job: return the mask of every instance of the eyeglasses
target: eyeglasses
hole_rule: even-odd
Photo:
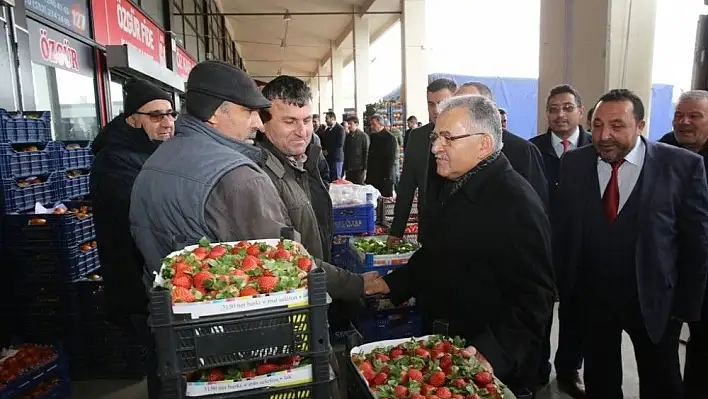
[[[166,116],[172,120],[176,119],[179,114],[177,111],[172,110],[167,112],[156,111],[150,112],[136,112],[136,114],[148,116],[151,122],[157,123],[162,121]]]
[[[478,135],[482,135],[486,133],[464,134],[453,136],[448,132],[436,133],[434,132],[429,135],[431,142],[436,142],[434,141],[440,140],[440,144],[443,146],[448,146],[454,141],[461,139]]]
[[[551,106],[547,108],[547,112],[551,114],[556,114],[560,113],[561,110],[566,113],[571,113],[575,111],[577,107],[575,105],[569,104],[565,104],[561,106]]]

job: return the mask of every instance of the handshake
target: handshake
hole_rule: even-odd
[[[381,276],[375,271],[371,271],[362,274],[363,279],[364,283],[364,287],[365,295],[387,294],[391,291],[388,286]]]

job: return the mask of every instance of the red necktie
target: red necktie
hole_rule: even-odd
[[[620,167],[625,161],[621,160],[611,163],[612,170],[610,179],[607,185],[602,198],[606,220],[611,224],[616,220],[619,209],[619,199],[618,172]]]
[[[569,150],[570,146],[570,142],[567,140],[565,139],[561,141],[561,143],[563,147],[563,153],[567,152]]]

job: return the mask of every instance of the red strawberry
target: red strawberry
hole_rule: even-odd
[[[410,399],[426,399],[424,395],[417,393],[410,396]]]
[[[193,271],[193,267],[187,264],[182,262],[178,262],[173,265],[173,268],[175,272],[175,274],[191,274]]]
[[[247,248],[246,252],[248,255],[257,256],[261,253],[259,245],[257,245],[253,244],[255,245],[251,245]]]
[[[297,267],[301,270],[305,272],[309,272],[312,266],[312,262],[311,258],[303,257],[298,259],[297,263]]]
[[[486,371],[481,371],[474,376],[473,379],[475,383],[478,387],[484,387],[489,384],[493,382],[493,379],[492,374]]]
[[[367,381],[373,381],[377,374],[372,370],[364,370],[366,371],[362,371],[362,373],[364,377]]]
[[[203,247],[196,247],[192,252],[196,259],[200,261],[201,261],[207,257],[207,250]]]
[[[172,285],[175,287],[181,287],[186,289],[190,289],[192,286],[192,279],[189,275],[183,274],[179,274],[172,278]]]
[[[381,372],[377,374],[373,380],[373,383],[378,386],[386,383],[388,376],[386,373]]]
[[[397,385],[394,389],[394,393],[397,398],[403,398],[407,397],[408,393],[408,388],[404,386],[400,385]]]
[[[173,304],[176,303],[194,302],[195,299],[194,296],[189,289],[183,287],[175,286],[172,289],[172,298]]]
[[[290,260],[292,256],[287,250],[283,249],[278,249],[271,257],[276,260]]]
[[[428,350],[419,347],[415,349],[415,354],[416,356],[426,358],[430,356],[430,354]]]
[[[205,284],[204,286],[205,281],[209,280],[214,276],[208,271],[202,270],[194,275],[193,278],[193,283],[195,287],[196,288],[201,291],[206,290]]]
[[[450,399],[452,396],[452,392],[446,387],[441,387],[436,390],[436,395],[441,399]]]
[[[443,340],[443,347],[445,352],[450,352],[451,348],[452,348],[452,344],[449,340],[445,340],[444,342]]]
[[[214,259],[218,259],[222,257],[222,256],[226,254],[226,249],[225,247],[221,245],[217,245],[212,248],[208,255],[208,258]]]
[[[256,372],[253,370],[247,370],[242,372],[242,376],[244,379],[247,378],[253,378],[258,376]]]
[[[440,399],[440,397],[434,394],[432,394],[428,396],[427,395],[426,399]]]
[[[452,398],[453,399],[465,399],[465,397],[461,394],[454,394]]]
[[[233,269],[231,272],[232,275],[238,279],[242,280],[241,286],[242,286],[246,285],[249,281],[249,277],[243,270],[239,269]]]
[[[421,387],[421,393],[425,395],[427,395],[432,394],[435,390],[436,388],[431,385],[427,384],[423,384]]]
[[[467,383],[463,378],[459,378],[455,379],[454,383],[456,388],[462,389],[466,387]]]
[[[225,379],[225,375],[223,371],[220,369],[211,369],[210,371],[209,369],[208,381],[211,382],[222,381]]]
[[[420,370],[414,369],[409,369],[408,372],[408,376],[409,380],[414,381],[421,383],[423,382],[423,375]]]
[[[439,360],[440,367],[444,369],[452,365],[453,363],[451,355],[447,354],[444,354]]]
[[[259,291],[254,288],[250,286],[248,286],[246,287],[240,291],[240,297],[244,297],[258,295],[260,294]]]
[[[472,356],[471,352],[470,352],[467,350],[461,350],[460,353],[461,356],[466,359],[470,359]]]
[[[261,364],[256,367],[256,373],[259,375],[263,375],[273,373],[279,371],[280,367],[277,365],[269,363],[264,363],[266,364]]]
[[[482,399],[476,394],[469,394],[471,395],[466,395],[468,396],[464,399]]]
[[[278,277],[270,276],[259,276],[256,280],[261,293],[267,293],[272,292],[275,288],[278,282]]]
[[[258,266],[258,260],[255,256],[251,255],[247,255],[243,260],[241,264],[241,269],[245,272],[247,272],[256,269]]]
[[[497,387],[493,384],[489,383],[491,384],[487,384],[484,388],[489,392],[489,396],[493,398],[498,398],[498,394]]]
[[[390,357],[394,359],[395,359],[404,355],[403,350],[400,348],[393,348],[390,353]]]
[[[385,363],[390,361],[390,357],[384,354],[378,353],[377,355],[376,353],[376,358],[381,361]]]
[[[373,370],[373,368],[370,362],[368,361],[363,361],[359,366],[359,370],[362,372],[364,372],[368,370]]]
[[[435,387],[440,387],[444,385],[446,376],[444,372],[440,371],[434,371],[430,376],[427,383]]]

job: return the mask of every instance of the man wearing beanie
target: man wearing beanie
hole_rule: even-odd
[[[130,213],[132,235],[146,260],[145,281],[148,286],[152,286],[154,274],[159,271],[163,257],[177,249],[194,244],[202,237],[221,242],[280,237],[284,228],[293,226],[287,210],[270,178],[258,164],[263,161],[263,149],[243,142],[252,134],[264,127],[258,112],[272,105],[260,92],[251,78],[235,66],[220,61],[210,60],[197,64],[190,73],[187,83],[185,114],[177,121],[175,137],[164,144],[147,161],[135,182]],[[357,299],[364,293],[362,276],[342,274],[335,267],[321,263],[328,273],[328,286],[331,295],[336,298]],[[350,287],[344,288],[337,281],[345,276]]]
[[[130,200],[133,184],[144,163],[160,143],[173,135],[176,114],[173,110],[172,96],[155,85],[143,80],[132,80],[125,85],[124,111],[104,127],[92,144],[92,150],[95,155],[90,177],[90,192],[93,202],[93,208],[101,271],[104,282],[104,296],[108,315],[117,324],[134,332],[148,349],[148,386],[151,398],[157,398],[158,389],[156,373],[156,364],[149,349],[152,345],[150,331],[147,325],[147,299],[142,282],[144,261],[131,236],[129,218]]]

